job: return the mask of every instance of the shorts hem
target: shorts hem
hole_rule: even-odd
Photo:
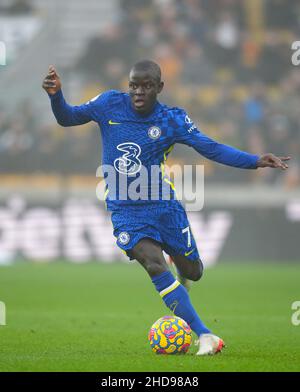
[[[124,248],[124,246],[119,245],[118,241],[117,244],[117,246],[123,251],[125,252],[130,261],[135,260],[130,254],[130,253],[140,240],[147,238],[151,239],[159,243],[163,248],[163,244],[161,239],[157,237],[149,235],[150,234],[144,234],[146,235],[142,235],[135,239],[131,245],[130,243],[130,248]]]

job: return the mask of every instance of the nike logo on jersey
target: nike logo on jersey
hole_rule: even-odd
[[[185,256],[189,256],[190,254],[194,252],[195,248],[190,251],[188,252],[185,252]]]
[[[122,123],[111,121],[113,120],[109,120],[109,125],[118,125]]]

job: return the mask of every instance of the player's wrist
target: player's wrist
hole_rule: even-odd
[[[261,156],[256,156],[256,161],[254,167],[256,169],[260,167],[261,167]]]
[[[50,94],[52,93],[47,92],[49,97],[51,100],[62,96],[62,89],[60,89],[54,93]]]

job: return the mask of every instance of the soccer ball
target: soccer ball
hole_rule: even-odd
[[[170,354],[185,353],[188,351],[192,341],[192,332],[190,326],[182,319],[176,316],[164,316],[156,321],[152,326],[149,332],[148,337],[149,342],[153,352],[157,354]]]

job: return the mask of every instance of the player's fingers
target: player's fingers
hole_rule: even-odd
[[[54,82],[48,81],[44,81],[43,86],[42,84],[43,88],[54,88],[56,87],[56,83]]]
[[[278,167],[284,170],[288,168],[288,165],[280,159],[278,159],[277,163],[276,161],[277,167]]]
[[[51,73],[52,74],[58,78],[60,78],[60,77],[56,69],[54,68],[56,67],[53,67],[49,70]]]
[[[58,78],[60,77],[58,73],[57,72],[56,68],[52,65],[50,65],[49,68],[48,72],[49,70],[49,74],[50,72],[53,76],[57,76]]]
[[[45,76],[44,81],[48,81],[46,82],[51,81],[55,81],[55,79],[50,75],[46,75],[46,78]]]
[[[51,81],[55,82],[59,79],[58,78],[55,74],[55,73],[52,72],[50,73],[46,76],[44,80],[47,81]]]
[[[280,157],[278,158],[282,161],[286,161],[291,160],[291,157],[289,156],[287,157]]]
[[[273,168],[282,168],[283,170],[283,163],[279,158],[275,156],[271,156],[270,158],[269,156],[269,165],[267,165]]]
[[[51,79],[45,79],[43,82],[43,84],[56,84],[56,81]]]
[[[45,79],[43,82],[43,84],[56,84],[56,81],[51,79]]]

